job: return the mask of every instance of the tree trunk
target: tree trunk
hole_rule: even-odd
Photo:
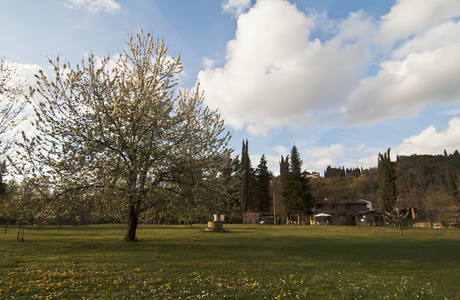
[[[24,230],[22,222],[19,224],[19,228],[17,237],[17,241],[20,242],[24,242]],[[20,238],[21,234],[21,230],[22,232],[22,238]]]
[[[7,232],[9,222],[9,218],[7,218],[5,225],[4,233],[6,234]]]
[[[133,205],[130,205],[128,213],[127,230],[126,234],[124,238],[124,241],[135,241],[136,237],[136,231],[138,223],[138,215],[135,204],[131,204]]]

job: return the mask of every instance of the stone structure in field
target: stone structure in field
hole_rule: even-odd
[[[217,214],[213,214],[214,218],[212,221],[208,221],[208,224],[206,228],[206,231],[224,231],[223,225],[225,221],[225,216],[223,215]]]

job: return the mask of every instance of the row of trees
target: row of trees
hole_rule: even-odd
[[[422,155],[400,156],[393,162],[390,157],[390,149],[378,155],[378,167],[367,169],[354,168],[346,169],[342,167],[334,168],[330,166],[325,170],[326,177],[313,179],[309,179],[307,171],[302,172],[300,168],[302,164],[296,146],[286,158],[281,157],[280,166],[280,176],[271,178],[271,210],[287,219],[295,217],[299,220],[301,215],[308,215],[313,202],[327,199],[338,199],[344,197],[352,199],[364,198],[373,202],[375,207],[381,211],[387,223],[394,223],[400,217],[395,211],[405,211],[410,207],[416,207],[418,218],[433,220],[435,216],[449,219],[454,223],[460,214],[460,156],[456,150],[453,154],[435,155]],[[252,170],[248,186],[243,179],[240,191],[246,186],[251,190],[257,181]],[[248,162],[247,141],[243,143],[242,160]],[[244,211],[265,213],[266,211],[257,210],[257,205],[252,208]],[[252,198],[248,198],[249,207],[259,200]],[[258,194],[254,192],[252,196]]]
[[[249,213],[259,213],[266,214],[271,211],[271,202],[270,183],[272,176],[271,172],[269,172],[265,155],[262,156],[258,165],[255,170],[252,168],[249,155],[248,140],[243,141],[241,157],[241,163],[239,167],[241,179],[240,188],[240,200],[241,212],[243,215]]]
[[[324,173],[324,177],[326,178],[331,177],[338,177],[353,176],[357,177],[361,175],[363,171],[364,170],[357,167],[355,168],[350,168],[338,167],[336,168],[329,165],[326,169]]]
[[[307,172],[302,169],[302,161],[296,146],[293,146],[290,156],[281,157],[280,166],[280,174],[279,178],[275,178],[268,170],[265,155],[262,155],[260,162],[256,169],[252,169],[248,152],[248,141],[243,141],[241,160],[240,203],[243,215],[257,213],[259,216],[264,214],[275,213],[283,214],[283,219],[297,218],[297,221],[300,225],[302,216],[310,215],[313,204],[313,198],[312,187],[307,176]],[[278,199],[278,205],[276,205],[276,199]]]

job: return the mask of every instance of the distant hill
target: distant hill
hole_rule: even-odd
[[[428,210],[436,210],[441,211],[460,207],[460,153],[456,150],[453,154],[435,155],[420,155],[398,156],[395,162],[397,194],[399,205],[407,207],[412,206],[417,207],[421,213]],[[324,172],[326,177],[311,181],[316,199],[321,200],[325,198],[338,198],[342,196],[352,198],[366,198],[374,202],[375,206],[379,207],[378,194],[378,172],[377,168],[363,170],[358,168],[352,169],[346,169],[342,167],[329,167]]]
[[[420,155],[398,156],[395,165],[397,179],[398,199],[406,205],[420,207],[429,208],[446,207],[455,205],[459,206],[460,160],[460,154],[456,150],[454,154],[448,155]]]

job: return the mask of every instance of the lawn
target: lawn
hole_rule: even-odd
[[[417,298],[436,299],[460,299],[460,229],[440,229],[404,228],[404,239],[400,240],[398,228],[384,228],[252,225],[225,225],[227,232],[205,232],[205,225],[181,226],[140,225],[138,232],[139,242],[129,243],[122,242],[125,229],[124,224],[94,225],[95,226],[26,228],[24,242],[16,242],[17,228],[10,228],[7,234],[0,233],[0,299],[245,299],[413,299]]]

